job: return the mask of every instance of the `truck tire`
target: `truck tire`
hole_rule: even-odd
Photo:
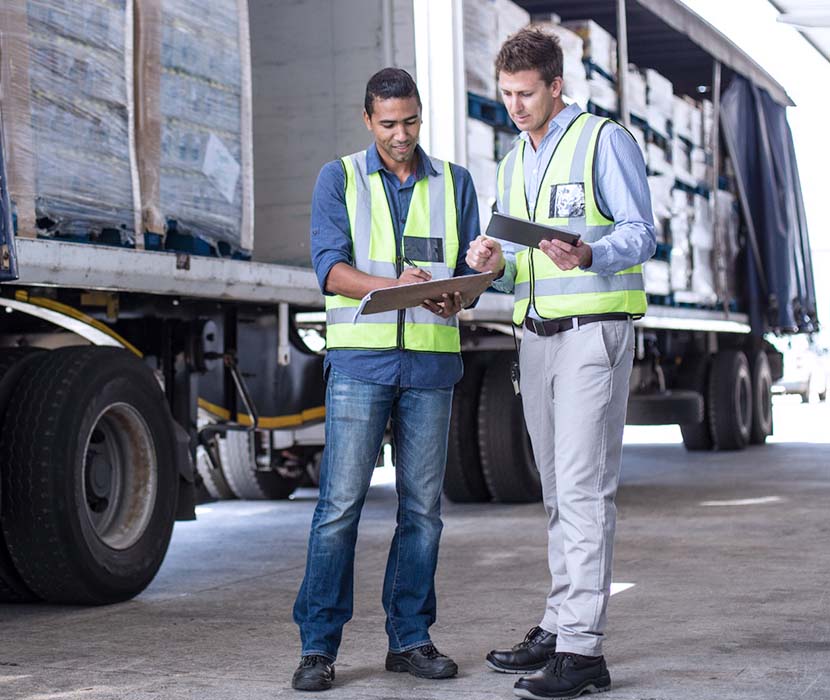
[[[221,468],[215,469],[207,453],[207,449],[200,444],[196,450],[196,468],[197,472],[201,478],[202,486],[208,498],[215,500],[225,500],[235,498],[235,495],[229,485]]]
[[[220,441],[220,456],[225,477],[232,491],[238,498],[248,500],[283,500],[288,498],[298,486],[302,477],[302,470],[298,470],[296,474],[283,474],[275,470],[264,471],[256,469],[256,458],[253,432],[238,431],[228,431]]]
[[[739,350],[723,350],[714,355],[711,366],[708,385],[709,421],[714,447],[721,450],[741,450],[749,443],[752,427],[752,383],[749,365],[745,354]]]
[[[44,351],[37,348],[12,348],[0,350],[0,434],[6,431],[3,428],[7,408],[17,385],[39,353]],[[0,602],[11,603],[31,602],[38,600],[37,596],[29,589],[15,567],[8,550],[1,528],[0,529]]]
[[[689,451],[707,451],[712,449],[713,441],[709,423],[708,408],[708,382],[711,359],[709,355],[692,355],[685,359],[681,368],[678,379],[678,386],[682,389],[699,392],[703,399],[703,409],[702,420],[679,424],[685,448]]]
[[[750,362],[753,398],[752,415],[752,423],[749,444],[763,444],[768,436],[773,433],[772,396],[772,375],[766,352],[758,350],[751,355]]]
[[[462,503],[467,502],[486,502],[490,500],[490,494],[483,475],[478,440],[470,438],[477,435],[479,400],[482,378],[485,368],[484,362],[477,358],[471,358],[465,365],[464,375],[454,389],[448,443],[446,470],[443,487],[444,493],[450,501]]]
[[[496,502],[511,503],[526,503],[540,501],[542,496],[541,481],[534,460],[530,439],[525,426],[521,400],[514,392],[507,364],[503,362],[493,362],[484,372],[479,403],[478,424],[478,439],[483,475],[490,493]]]
[[[152,581],[165,556],[174,524],[179,478],[175,461],[176,442],[173,419],[153,371],[125,350],[99,347],[71,347],[44,353],[21,380],[10,403],[0,451],[8,459],[3,472],[3,531],[14,564],[29,588],[46,601],[67,604],[108,604],[126,600],[138,594]]]

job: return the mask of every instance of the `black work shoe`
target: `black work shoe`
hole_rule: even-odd
[[[551,656],[555,653],[556,641],[556,635],[536,626],[529,631],[522,642],[513,646],[511,650],[493,650],[486,656],[486,665],[493,670],[503,673],[526,673],[544,668]]]
[[[585,693],[602,692],[610,689],[611,681],[604,657],[587,657],[565,652],[555,653],[543,670],[521,678],[514,684],[514,694],[519,697],[534,700],[549,700],[563,698],[574,698]]]
[[[301,656],[301,661],[292,678],[292,686],[295,690],[312,691],[321,691],[331,689],[335,676],[334,664],[328,658],[318,655]]]
[[[403,652],[388,652],[385,663],[386,670],[396,672],[407,672],[416,677],[428,679],[441,679],[453,677],[457,674],[458,668],[455,662],[439,652],[432,644],[428,643],[414,649]]]

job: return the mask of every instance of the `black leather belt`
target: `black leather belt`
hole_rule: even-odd
[[[608,313],[606,314],[597,314],[566,317],[552,320],[540,320],[528,317],[524,320],[524,327],[539,336],[551,336],[560,332],[577,329],[582,325],[600,321],[623,320],[627,320],[631,318],[630,314],[621,313]]]

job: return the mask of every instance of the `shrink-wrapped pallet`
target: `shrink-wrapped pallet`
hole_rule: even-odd
[[[563,26],[579,35],[583,41],[583,57],[610,77],[616,76],[617,67],[617,50],[616,39],[602,27],[592,20],[575,20],[562,23]]]
[[[137,115],[137,146],[142,195],[142,214],[145,231],[156,234],[178,233],[203,241],[222,253],[249,252],[253,246],[253,181],[250,54],[246,0],[213,0],[207,4],[193,0],[136,0],[137,17],[136,84],[139,109]]]
[[[618,99],[615,85],[607,78],[603,75],[595,72],[589,77],[588,82],[590,101],[596,106],[608,112],[617,112]]]
[[[627,75],[626,87],[628,99],[628,108],[630,113],[647,121],[648,112],[646,80],[642,73],[631,63]]]
[[[465,73],[468,91],[492,99],[498,98],[497,79],[494,62],[503,41],[520,29],[529,24],[530,16],[525,10],[509,0],[463,0],[464,54]]]
[[[10,193],[20,236],[66,237],[77,240],[130,246],[137,242],[139,195],[133,138],[132,65],[133,36],[131,0],[88,0],[79,3],[66,0],[5,0],[0,7],[0,55],[2,59],[2,111]]]
[[[647,294],[663,296],[668,296],[671,292],[671,271],[669,261],[651,259],[647,261],[643,266],[644,290]]]
[[[578,34],[563,26],[557,21],[551,19],[546,21],[535,21],[537,25],[557,37],[563,52],[563,95],[569,103],[575,103],[585,109],[590,96],[590,90],[583,61],[583,40]]]

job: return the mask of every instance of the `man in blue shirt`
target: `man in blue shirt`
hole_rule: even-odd
[[[614,501],[620,470],[623,431],[634,350],[632,319],[647,311],[640,265],[652,255],[656,247],[645,164],[632,135],[615,123],[583,112],[577,105],[566,106],[562,98],[562,52],[556,38],[537,28],[526,28],[507,39],[496,60],[500,91],[511,117],[522,132],[519,142],[500,165],[498,207],[504,213],[567,229],[581,235],[575,246],[558,240],[541,241],[537,249],[518,250],[481,236],[471,246],[466,260],[476,270],[497,272],[496,288],[516,294],[513,322],[524,326],[520,363],[524,413],[541,479],[548,518],[548,559],[552,582],[541,619],[517,645],[488,653],[487,666],[501,673],[528,673],[513,686],[516,696],[536,699],[573,697],[610,688],[610,677],[602,652],[611,577],[611,564],[616,512]]]
[[[389,554],[382,591],[389,645],[385,669],[427,678],[447,678],[457,674],[457,664],[434,648],[428,632],[436,618],[435,573],[441,529],[440,506],[453,387],[463,374],[456,314],[467,301],[456,294],[437,303],[425,299],[423,307],[354,318],[359,299],[374,289],[471,273],[464,256],[479,230],[477,202],[471,178],[464,168],[429,157],[418,145],[422,106],[415,83],[405,70],[386,68],[372,77],[366,87],[364,121],[375,142],[366,150],[326,164],[320,172],[312,199],[311,248],[313,265],[326,298],[327,342],[326,444],[321,470],[319,499],[312,522],[305,576],[294,606],[294,616],[302,637],[302,659],[291,683],[296,690],[330,689],[343,626],[352,616],[354,551],[360,513],[389,419],[396,453],[397,525]]]

